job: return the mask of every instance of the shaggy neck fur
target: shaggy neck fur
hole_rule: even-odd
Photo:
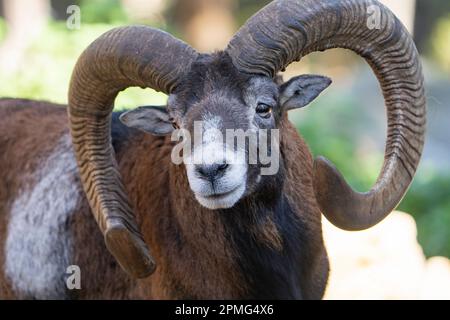
[[[256,191],[239,202],[235,207],[226,210],[212,211],[200,206],[190,190],[184,167],[173,165],[170,161],[171,145],[168,138],[157,138],[134,132],[133,137],[125,149],[132,154],[138,155],[132,160],[118,152],[119,162],[123,167],[131,168],[131,172],[124,172],[124,180],[133,179],[126,185],[137,185],[138,190],[129,190],[145,237],[151,247],[159,265],[155,275],[149,278],[161,283],[170,283],[171,291],[166,293],[169,298],[203,298],[207,297],[228,298],[260,298],[297,299],[302,297],[300,286],[300,254],[298,249],[301,242],[302,224],[280,187],[284,181],[283,168],[277,176],[266,177],[262,189]],[[144,176],[159,170],[148,170],[149,158],[160,157],[160,161],[150,161],[170,168],[165,176]],[[166,199],[151,199],[151,185],[167,185]],[[154,201],[158,201],[157,207],[168,209],[164,212],[153,212]],[[160,183],[154,179],[167,179],[169,183]],[[128,161],[135,161],[131,165]]]

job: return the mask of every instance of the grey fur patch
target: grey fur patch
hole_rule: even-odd
[[[6,259],[5,272],[19,297],[38,299],[62,299],[67,298],[66,282],[66,271],[72,256],[72,244],[71,233],[69,229],[69,220],[72,214],[76,209],[81,196],[81,186],[78,179],[78,172],[69,136],[65,134],[51,155],[42,162],[42,166],[33,174],[34,185],[26,187],[12,205],[5,250]]]

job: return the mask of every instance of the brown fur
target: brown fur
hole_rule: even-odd
[[[124,182],[143,234],[158,264],[156,272],[146,280],[131,280],[120,268],[106,249],[100,232],[91,214],[87,201],[83,197],[71,222],[71,229],[75,238],[73,264],[79,265],[82,271],[82,290],[70,292],[70,298],[91,299],[123,299],[232,298],[236,299],[248,297],[251,288],[237,262],[237,244],[229,242],[229,232],[217,213],[203,208],[198,204],[190,191],[184,167],[171,164],[170,155],[172,145],[169,138],[156,137],[133,131],[132,138],[116,155]],[[25,183],[23,179],[31,174],[41,159],[51,151],[59,137],[67,132],[67,118],[65,109],[50,104],[18,100],[0,101],[0,185],[0,267],[4,262],[4,247],[7,224],[8,205]],[[299,266],[302,281],[300,285],[305,298],[321,298],[328,274],[328,263],[321,233],[321,216],[314,199],[311,176],[312,172],[312,159],[307,147],[285,118],[281,126],[283,155],[287,171],[283,190],[298,217],[306,227],[303,231],[308,243],[298,250],[305,250],[302,256],[307,267]],[[261,246],[271,248],[277,251],[283,250],[283,230],[279,230],[269,215],[259,224],[253,225],[250,231]],[[0,298],[16,298],[0,269]]]
[[[34,183],[32,176],[22,173],[35,171],[38,164],[52,151],[60,136],[67,131],[67,126],[62,126],[61,121],[65,116],[65,110],[53,104],[26,100],[2,99],[0,103],[0,217],[0,299],[15,297],[8,282],[3,273],[4,259],[5,255],[3,251],[7,233],[9,207],[15,196],[21,192],[26,186]],[[46,143],[42,143],[42,139],[46,139]]]

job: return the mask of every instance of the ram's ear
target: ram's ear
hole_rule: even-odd
[[[121,115],[120,118],[121,122],[127,126],[133,128],[155,135],[160,136],[166,135],[172,133],[174,129],[168,113],[167,112],[166,107],[154,106],[143,106],[127,112]]]
[[[292,79],[280,86],[280,99],[279,101],[283,111],[287,111],[293,109],[301,108],[306,106],[319,96],[319,94],[329,86],[333,81],[329,78],[324,76],[312,75],[301,75]]]

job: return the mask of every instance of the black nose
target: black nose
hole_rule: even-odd
[[[211,181],[220,177],[223,176],[226,170],[229,166],[229,165],[225,163],[223,164],[208,164],[196,165],[196,169],[199,175],[203,178],[207,179]]]

